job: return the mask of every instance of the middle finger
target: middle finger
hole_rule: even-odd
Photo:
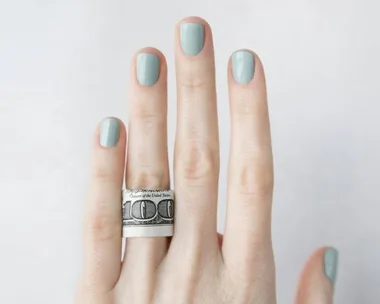
[[[208,251],[217,248],[216,219],[218,178],[219,170],[219,148],[215,77],[214,54],[211,29],[205,21],[199,18],[192,17],[179,22],[176,33],[176,48],[175,52],[176,60],[177,94],[178,103],[177,112],[177,128],[175,148],[175,163],[174,170],[177,208],[175,226],[175,235],[171,244],[175,245],[177,238],[189,244],[183,254],[195,256],[193,251],[202,248]]]

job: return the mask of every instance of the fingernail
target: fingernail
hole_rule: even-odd
[[[181,45],[182,49],[187,55],[194,56],[200,53],[203,48],[204,44],[204,25],[197,23],[185,23],[181,25],[180,36]]]
[[[160,64],[159,58],[158,56],[154,54],[144,53],[140,53],[137,57],[137,78],[139,83],[144,86],[151,86],[155,84],[157,82],[159,74]]]
[[[100,142],[101,146],[106,147],[111,147],[116,145],[119,139],[120,128],[120,124],[118,120],[113,118],[107,118],[102,121],[100,129]]]
[[[335,283],[337,276],[338,265],[339,259],[339,251],[334,248],[329,248],[325,251],[324,258],[324,267],[325,273],[326,275],[333,284]]]
[[[254,57],[252,53],[247,51],[237,51],[232,54],[232,69],[233,77],[235,81],[241,84],[248,84],[253,78],[255,66],[255,62]]]

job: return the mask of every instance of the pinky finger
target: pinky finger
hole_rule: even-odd
[[[82,286],[89,294],[94,293],[99,296],[106,294],[113,289],[120,275],[121,259],[121,192],[123,179],[125,155],[126,135],[125,127],[118,119],[112,118],[106,118],[101,123],[95,134],[94,140],[92,168],[92,175],[90,179],[90,188],[85,210],[84,229],[84,270]]]
[[[322,248],[316,251],[309,259],[304,268],[300,278],[296,300],[296,304],[332,304],[333,302],[334,285],[337,277],[338,259],[338,252],[335,248]]]

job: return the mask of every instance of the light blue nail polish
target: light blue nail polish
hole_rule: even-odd
[[[116,145],[119,139],[120,129],[120,124],[118,120],[114,118],[107,118],[102,121],[100,128],[100,142],[101,146],[106,147],[111,147]]]
[[[233,77],[235,81],[241,84],[248,84],[253,78],[255,66],[255,62],[254,57],[252,53],[247,51],[237,51],[232,54],[232,69]]]
[[[205,33],[203,25],[198,23],[185,23],[181,25],[180,36],[181,45],[182,49],[186,54],[191,56],[195,56],[200,53],[203,48],[204,44]]]
[[[137,57],[137,78],[139,83],[144,86],[151,86],[155,84],[157,82],[159,74],[160,66],[160,62],[158,56],[154,54],[144,53],[140,53]]]
[[[329,248],[325,251],[324,258],[324,268],[326,276],[328,277],[330,281],[334,284],[336,280],[338,267],[339,257],[339,252],[334,248]]]

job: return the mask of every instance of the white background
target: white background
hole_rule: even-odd
[[[208,20],[213,30],[216,53],[222,158],[220,197],[224,198],[229,135],[226,75],[226,64],[230,53],[239,48],[251,48],[261,56],[266,69],[276,170],[276,182],[273,221],[274,244],[277,267],[278,303],[292,303],[298,275],[308,255],[317,247],[332,244],[340,249],[341,257],[336,303],[353,304],[374,304],[380,302],[380,209],[379,190],[380,106],[379,73],[380,69],[379,4],[374,0],[278,0],[234,1],[200,0],[184,1],[124,0],[10,1],[0,0],[0,128],[0,303],[66,304],[72,302],[74,287],[80,271],[81,235],[80,225],[89,163],[88,159],[92,133],[97,122],[103,117],[112,115],[127,119],[126,91],[127,73],[132,54],[142,46],[156,46],[166,54],[169,65],[169,144],[173,146],[175,105],[173,51],[173,30],[176,22],[187,15],[199,15]],[[219,224],[223,227],[224,203],[222,199]]]

